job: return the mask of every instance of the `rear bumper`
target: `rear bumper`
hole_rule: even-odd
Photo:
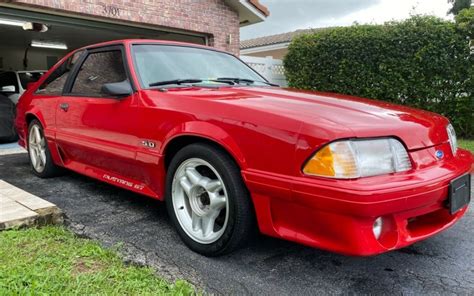
[[[450,181],[462,175],[473,171],[473,156],[467,151],[459,150],[457,156],[428,167],[415,170],[410,173],[399,174],[354,180],[329,180],[320,178],[292,177],[263,173],[259,171],[244,171],[243,176],[251,193],[256,210],[260,230],[265,234],[348,255],[368,256],[382,253],[391,250],[401,248],[434,235],[456,223],[466,213],[467,207],[451,216],[446,206]],[[380,238],[376,239],[373,233],[373,223],[377,217],[383,217],[384,225]]]

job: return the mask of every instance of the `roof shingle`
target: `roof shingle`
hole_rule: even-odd
[[[244,40],[240,42],[240,49],[246,49],[258,47],[290,42],[296,37],[300,35],[315,32],[321,30],[321,28],[315,28],[311,29],[303,29],[285,33],[267,36],[252,39]]]

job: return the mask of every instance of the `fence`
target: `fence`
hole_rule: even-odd
[[[273,83],[277,84],[286,88],[287,84],[283,63],[281,60],[273,59],[272,57],[268,57],[262,58],[263,57],[244,56],[240,56],[241,59],[251,67],[258,72],[268,80]]]

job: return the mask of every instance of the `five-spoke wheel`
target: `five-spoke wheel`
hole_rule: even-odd
[[[28,143],[28,147],[31,164],[34,170],[39,173],[43,172],[45,168],[46,162],[46,141],[43,135],[40,130],[41,127],[38,124],[32,125],[29,131]]]
[[[193,158],[187,160],[180,165],[174,175],[172,192],[173,196],[173,204],[176,215],[180,224],[189,236],[199,243],[206,244],[214,242],[222,236],[228,219],[228,212],[226,211],[228,198],[222,179],[214,167],[204,160],[197,158]]]
[[[44,135],[43,128],[40,122],[36,118],[30,122],[28,129],[28,136],[27,140],[29,157],[31,166],[34,173],[38,176],[43,178],[47,178],[55,176],[61,173],[61,169],[54,164],[48,147],[47,141]]]
[[[239,168],[230,156],[224,151],[212,145],[200,143],[190,145],[180,150],[172,160],[167,173],[167,192],[166,201],[169,213],[183,241],[193,250],[207,256],[216,256],[229,252],[246,243],[254,228],[254,215],[249,196],[241,177]]]

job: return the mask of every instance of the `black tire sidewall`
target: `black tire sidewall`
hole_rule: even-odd
[[[223,151],[207,144],[192,144],[179,151],[172,160],[168,170],[166,181],[166,204],[169,215],[179,235],[186,245],[194,251],[206,256],[218,256],[229,252],[235,249],[240,245],[242,240],[246,240],[246,231],[236,231],[238,227],[242,227],[240,220],[245,219],[243,211],[248,211],[249,203],[249,194],[241,178],[239,169],[230,157]],[[226,229],[220,238],[216,241],[210,244],[202,244],[195,241],[182,229],[175,212],[172,199],[172,184],[175,173],[180,164],[191,158],[199,158],[206,161],[216,169],[224,183],[228,197],[228,219]]]

